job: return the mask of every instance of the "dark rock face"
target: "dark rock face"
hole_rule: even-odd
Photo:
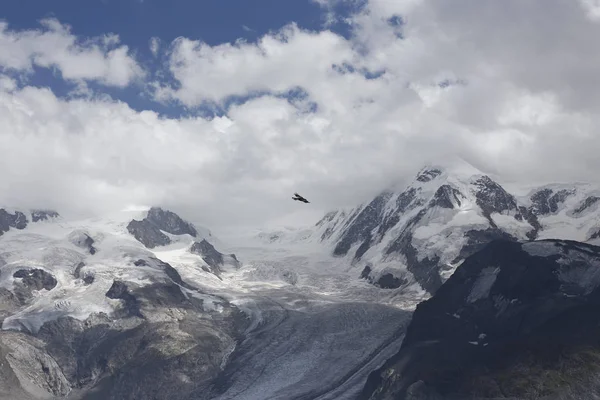
[[[98,250],[94,247],[95,240],[84,231],[73,231],[69,236],[70,241],[75,245],[79,247],[87,250],[90,254],[94,255]]]
[[[373,282],[377,286],[384,289],[395,289],[400,287],[404,285],[408,282],[406,279],[401,279],[396,277],[390,273],[383,274],[377,281]]]
[[[420,182],[428,182],[436,178],[442,174],[441,170],[437,168],[428,168],[430,169],[425,169],[418,174],[416,179]]]
[[[439,271],[441,267],[437,256],[432,259],[426,257],[419,260],[417,250],[412,243],[413,236],[412,231],[417,224],[425,215],[427,210],[423,208],[419,213],[409,220],[405,228],[400,235],[385,251],[388,256],[395,253],[405,255],[407,263],[407,269],[412,273],[419,284],[430,293],[434,293],[442,284],[442,280]]]
[[[14,283],[14,294],[20,305],[26,304],[33,296],[33,291],[38,291],[43,289],[52,290],[57,284],[56,278],[51,274],[41,269],[19,269],[13,273],[13,278],[18,278]]]
[[[364,208],[360,212],[338,242],[333,252],[334,256],[344,256],[356,242],[365,242],[370,241],[371,233],[379,224],[383,216],[384,208],[391,196],[391,192],[385,192],[378,196]]]
[[[421,205],[417,200],[417,191],[414,187],[409,189],[400,194],[396,200],[396,207],[394,211],[384,216],[382,221],[378,228],[377,236],[377,240],[380,241],[388,231],[396,225],[400,221],[400,216],[413,207]]]
[[[490,228],[483,230],[471,230],[466,232],[465,236],[467,239],[467,243],[461,248],[460,253],[457,259],[452,261],[455,262],[464,259],[479,251],[488,244],[493,241],[500,240],[513,241],[517,241],[517,238],[497,228]]]
[[[391,273],[382,274],[379,278],[375,279],[372,275],[372,269],[370,265],[366,265],[361,273],[360,278],[366,280],[372,284],[383,289],[396,289],[408,283],[408,280],[404,278],[399,278],[395,276]]]
[[[464,195],[458,190],[454,188],[449,185],[442,185],[436,192],[433,199],[429,202],[431,207],[438,207],[452,209],[454,208],[454,204],[461,205],[461,200],[464,200]]]
[[[166,235],[156,226],[146,219],[141,221],[133,220],[127,225],[128,232],[132,235],[147,248],[154,248],[158,246],[164,246],[170,244],[171,242],[170,238]]]
[[[221,253],[214,248],[215,247],[204,238],[201,242],[196,242],[191,246],[190,251],[191,253],[199,255],[210,267],[212,273],[219,275],[223,266],[227,263],[229,263],[237,268],[240,264],[235,254],[226,255]]]
[[[180,218],[178,215],[170,211],[162,209],[158,207],[152,207],[148,212],[146,219],[160,229],[174,235],[179,235],[188,234],[195,237],[197,233],[196,229],[189,223]]]
[[[24,285],[33,290],[43,290],[41,289],[52,290],[56,286],[57,282],[56,278],[51,274],[41,269],[20,269],[13,274],[13,278],[21,278]]]
[[[504,188],[487,176],[483,176],[476,181],[475,186],[479,189],[475,192],[478,205],[482,210],[485,217],[489,220],[492,227],[497,228],[496,224],[491,217],[491,213],[505,213],[509,211],[513,211],[518,212],[517,200],[504,189]]]
[[[190,250],[193,254],[200,255],[208,265],[216,269],[223,265],[224,261],[223,254],[217,251],[214,246],[204,239],[200,242],[195,242],[192,246]]]
[[[120,318],[131,317],[137,317],[144,318],[140,311],[140,305],[138,299],[130,292],[128,287],[125,282],[115,280],[110,288],[106,293],[105,296],[111,299],[119,299],[123,301],[123,308],[120,312],[116,313]]]
[[[322,241],[329,239],[336,230],[338,226],[337,225],[343,220],[346,215],[345,211],[334,211],[332,212],[328,212],[321,220],[317,222],[316,226],[319,227],[325,224],[327,225],[326,230],[322,233],[321,238]],[[337,223],[333,223],[336,217],[338,218]]]
[[[576,214],[580,214],[600,201],[600,197],[594,196],[589,196],[589,197],[585,199],[582,203],[574,212]]]
[[[600,267],[600,247],[569,241],[547,240],[522,244],[499,239],[469,257],[430,299],[418,305],[408,329],[401,350],[379,370],[371,374],[360,399],[409,399],[422,398],[455,400],[508,398],[515,399],[554,399],[579,398],[573,394],[584,389],[600,371],[600,281],[597,271]]]
[[[32,222],[35,222],[44,221],[59,217],[59,215],[56,211],[50,210],[34,210],[31,212]]]
[[[366,265],[361,273],[360,278],[363,279],[367,279],[369,278],[372,271],[372,269],[370,265]]]
[[[66,316],[45,323],[35,336],[18,332],[0,331],[0,394],[5,398],[39,398],[23,392],[17,379],[9,380],[17,373],[32,377],[33,384],[55,397],[63,397],[72,391],[81,399],[97,399],[182,400],[215,398],[211,395],[212,383],[222,371],[221,364],[249,324],[241,312],[224,301],[220,312],[208,313],[202,307],[202,300],[193,298],[187,299],[175,283],[167,283],[129,289],[126,282],[116,282],[107,295],[117,298],[135,297],[140,307],[149,307],[156,313],[165,313],[165,318],[155,322],[139,318],[135,324],[122,324],[117,315],[93,314],[85,322]],[[178,311],[177,318],[168,317],[174,310]],[[148,260],[148,265],[153,265],[154,260]]]
[[[4,209],[0,209],[0,235],[6,232],[11,228],[13,228],[21,230],[26,228],[28,223],[27,218],[22,212],[17,211],[13,214],[9,213]]]
[[[547,188],[534,193],[531,197],[532,204],[529,211],[538,216],[541,215],[549,215],[557,212],[560,204],[564,202],[568,197],[574,194],[574,191],[565,189],[555,192],[551,189]]]
[[[82,275],[81,273],[81,269],[86,266],[84,262],[80,262],[75,268],[73,272],[73,276],[76,278],[81,278],[87,286],[93,283],[95,278],[94,274],[90,272],[85,273]]]
[[[183,220],[176,214],[170,211],[162,209],[158,207],[152,207],[148,212],[147,217],[140,221],[134,219],[127,225],[127,231],[148,248],[153,248],[170,244],[172,240],[162,231],[175,235],[179,235],[188,234],[192,236],[197,236],[197,232],[193,225]]]

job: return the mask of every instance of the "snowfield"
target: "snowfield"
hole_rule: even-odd
[[[10,309],[2,323],[2,330],[23,330],[36,334],[44,323],[67,315],[82,321],[94,313],[111,314],[121,306],[122,300],[105,296],[117,279],[139,288],[169,279],[165,272],[152,263],[136,264],[136,260],[158,259],[169,264],[178,272],[187,287],[180,287],[185,296],[200,299],[205,311],[219,314],[224,300],[234,305],[246,314],[250,322],[240,341],[231,347],[229,353],[222,361],[222,375],[215,384],[215,399],[349,399],[361,389],[368,375],[399,349],[411,311],[426,294],[418,285],[402,290],[381,290],[358,278],[356,270],[343,259],[332,257],[328,249],[315,242],[273,240],[266,245],[262,237],[208,237],[209,230],[199,230],[201,235],[219,244],[218,251],[225,254],[234,253],[241,262],[240,268],[226,264],[219,275],[210,272],[201,256],[191,253],[188,249],[200,238],[187,235],[168,235],[172,244],[148,249],[129,234],[126,227],[131,219],[144,219],[144,211],[132,210],[101,218],[67,222],[61,218],[31,223],[23,230],[11,229],[0,237],[0,287],[13,291],[27,279],[13,276],[19,271],[43,270],[47,275],[40,273],[48,287],[32,291],[26,307]],[[167,317],[145,313],[146,319],[157,320]]]

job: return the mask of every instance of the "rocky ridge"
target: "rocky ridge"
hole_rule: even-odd
[[[558,399],[595,398],[600,392],[597,375],[600,370],[600,290],[600,247],[573,241],[545,240],[523,243],[497,239],[466,259],[432,298],[419,304],[412,318],[400,351],[379,370],[371,374],[360,399],[442,399],[455,400],[478,399]]]
[[[338,257],[345,257],[360,270],[369,265],[368,280],[381,286],[390,286],[380,281],[394,279],[406,286],[415,282],[433,295],[464,259],[494,240],[528,241],[547,238],[569,239],[585,242],[600,236],[600,189],[586,184],[561,185],[557,184],[534,188],[526,195],[514,195],[487,175],[474,171],[457,173],[441,167],[428,167],[419,172],[412,183],[399,189],[385,190],[369,202],[353,209],[328,212],[316,225],[310,238],[331,247],[333,254]]]

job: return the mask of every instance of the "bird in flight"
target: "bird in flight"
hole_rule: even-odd
[[[294,193],[294,197],[292,197],[293,200],[300,201],[306,203],[311,203],[308,200],[301,196],[297,193]]]

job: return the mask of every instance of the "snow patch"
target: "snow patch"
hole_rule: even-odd
[[[547,242],[541,241],[539,242],[531,242],[525,243],[520,247],[525,251],[531,256],[542,257],[548,257],[556,255],[562,252],[560,247],[554,242]]]
[[[474,283],[471,291],[467,299],[468,303],[472,303],[478,300],[488,297],[491,289],[496,280],[497,276],[500,271],[500,267],[485,267],[480,273],[477,279]]]

